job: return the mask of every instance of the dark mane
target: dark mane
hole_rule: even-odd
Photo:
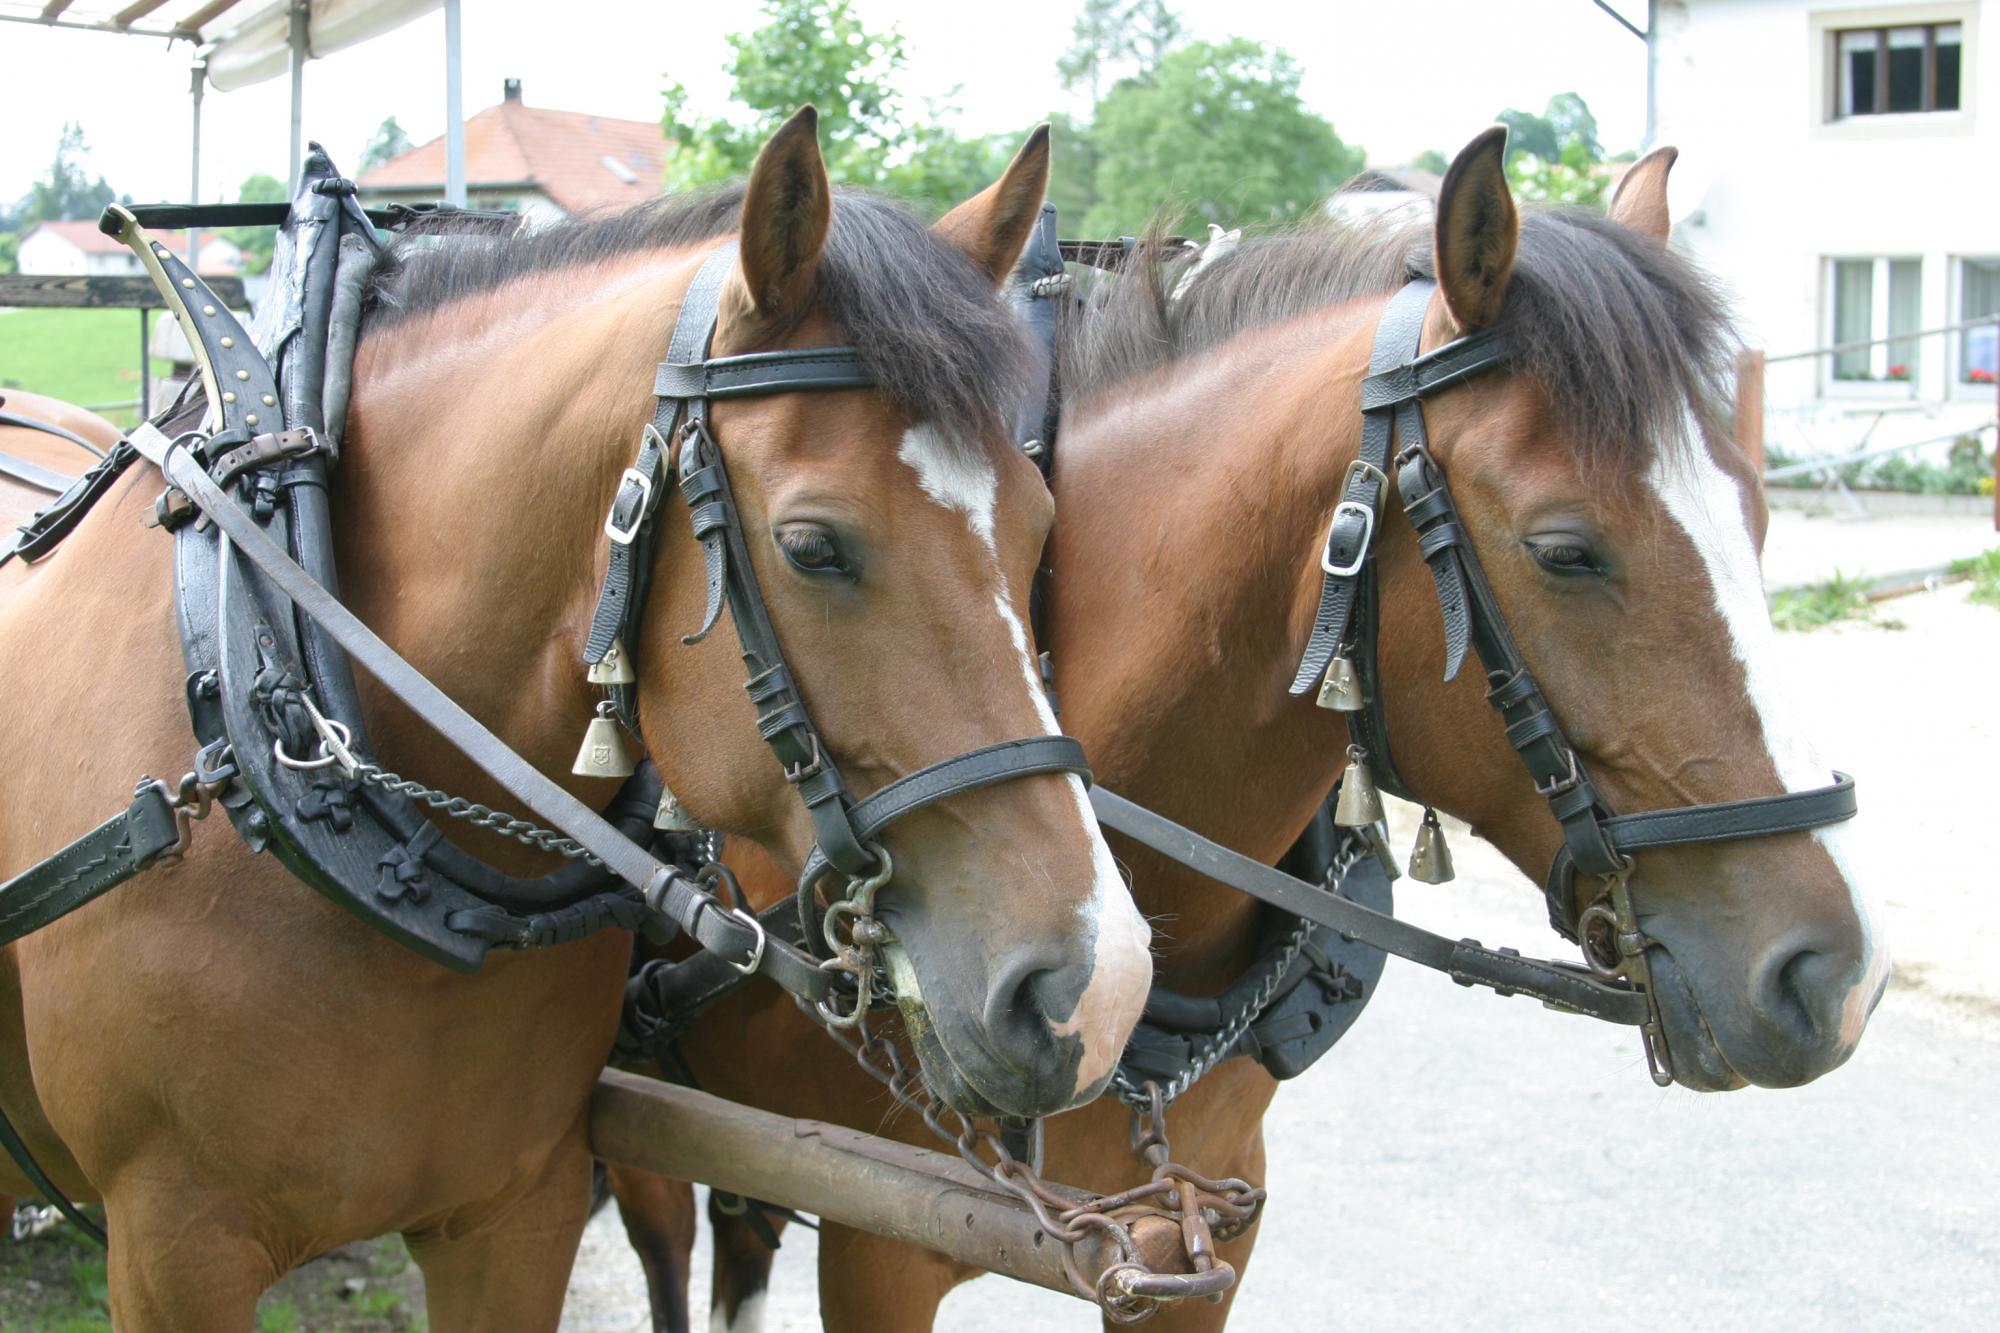
[[[1022,360],[1019,325],[976,267],[898,203],[862,192],[836,189],[832,225],[818,274],[818,300],[827,317],[860,352],[890,400],[917,420],[963,424],[968,435],[1008,416],[1021,393]],[[373,271],[366,292],[364,332],[380,330],[529,274],[596,263],[636,251],[681,246],[735,232],[741,211],[742,187],[732,186],[713,191],[661,197],[619,212],[564,222],[509,236],[404,237],[395,242]],[[663,319],[660,335],[663,347],[669,330]]]
[[[1598,214],[1574,209],[1528,209],[1523,214],[1519,248],[1503,314],[1514,370],[1541,384],[1561,429],[1587,462],[1644,464],[1655,446],[1683,437],[1683,415],[1691,406],[1712,427],[1719,419],[1725,373],[1737,347],[1724,304],[1709,279],[1681,256]],[[1199,269],[1176,300],[1172,294],[1193,261],[1153,266],[1098,285],[1087,311],[1067,321],[1062,348],[1065,391],[1075,399],[1137,374],[1219,345],[1239,333],[1373,293],[1388,293],[1409,279],[1432,276],[1431,223],[1423,220],[1317,221],[1290,231],[1251,238]]]

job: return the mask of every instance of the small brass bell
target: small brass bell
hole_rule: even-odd
[[[611,716],[612,706],[608,700],[598,706],[598,714],[590,723],[572,769],[573,775],[598,778],[628,778],[634,771],[634,765],[624,742],[619,723]]]
[[[1409,862],[1409,876],[1416,881],[1431,884],[1441,884],[1454,879],[1454,869],[1446,838],[1433,808],[1427,806]]]
[[[692,832],[702,827],[671,791],[663,785],[660,800],[652,823],[655,829],[674,832]]]
[[[1348,752],[1349,763],[1341,779],[1334,820],[1338,826],[1354,828],[1366,827],[1384,818],[1384,811],[1379,795],[1367,766],[1365,752],[1359,746],[1349,745]]]
[[[1357,712],[1365,707],[1365,697],[1353,665],[1345,655],[1336,655],[1329,664],[1317,698],[1318,706],[1332,711]]]
[[[621,638],[615,637],[603,657],[588,667],[587,678],[589,683],[597,685],[617,685],[632,684],[636,682],[636,675],[631,666]]]

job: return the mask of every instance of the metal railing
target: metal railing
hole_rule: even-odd
[[[2000,313],[1931,328],[1771,355],[1747,348],[1738,359],[1735,428],[1737,441],[1767,482],[1823,474],[1858,510],[1859,506],[1840,475],[1848,466],[1875,458],[1927,448],[1968,435],[1977,436],[2000,425],[2000,374],[1995,375],[1995,419],[1928,439],[1870,448],[1865,443],[1889,409],[1881,409],[1861,440],[1864,447],[1841,454],[1793,462],[1779,469],[1765,470],[1765,372],[1768,365],[1811,360],[1888,345],[1901,345],[1987,327],[2000,328]],[[1994,449],[1994,526],[2000,532],[2000,437]]]

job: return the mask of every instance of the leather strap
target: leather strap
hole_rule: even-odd
[[[1091,793],[1092,806],[1103,824],[1193,870],[1287,912],[1422,965],[1445,972],[1462,985],[1485,985],[1505,994],[1527,994],[1552,1007],[1622,1024],[1639,1025],[1646,1021],[1650,1007],[1644,993],[1599,979],[1584,969],[1560,962],[1529,959],[1507,951],[1488,949],[1471,940],[1454,941],[1342,897],[1247,857],[1097,786]]]
[[[865,841],[894,821],[918,809],[944,799],[1017,778],[1046,773],[1070,773],[1082,777],[1088,787],[1093,777],[1081,744],[1067,735],[1043,735],[993,744],[940,761],[885,785],[855,805],[848,814],[857,835]],[[816,847],[807,861],[800,881],[809,885],[828,869],[828,860]]]
[[[1312,688],[1346,640],[1359,582],[1368,564],[1376,528],[1380,520],[1395,433],[1394,402],[1369,406],[1365,393],[1361,446],[1356,463],[1350,466],[1322,548],[1322,589],[1313,627],[1289,692],[1300,696]],[[1382,313],[1371,353],[1370,378],[1395,371],[1405,352],[1418,344],[1434,285],[1411,282],[1392,296]]]
[[[21,1169],[35,1190],[58,1209],[65,1218],[101,1247],[108,1248],[108,1236],[105,1230],[80,1210],[40,1167],[4,1112],[0,1107],[0,1145]]]
[[[230,500],[186,449],[174,445],[149,424],[133,432],[132,443],[230,539],[239,555],[257,568],[304,614],[320,625],[367,672],[542,820],[572,838],[705,947],[745,960],[757,953],[764,933],[715,908],[715,900],[673,867],[662,863],[526,761],[417,671],[277,546],[250,515]],[[832,994],[832,980],[812,959],[774,940],[762,947],[760,971],[801,997],[815,1002]]]
[[[670,349],[669,360],[658,365],[653,392],[657,397],[676,400],[750,397],[797,391],[872,388],[877,383],[856,349],[849,347],[825,347],[761,352],[697,361],[675,360],[676,348]],[[731,245],[726,251],[732,260],[736,249]],[[719,271],[726,277],[729,268],[725,263]]]
[[[179,842],[179,825],[165,786],[155,781],[143,780],[127,809],[0,886],[0,946],[22,938],[85,904],[142,871]]]
[[[0,565],[17,556],[29,562],[39,559],[57,546],[80,522],[138,456],[128,442],[120,441],[103,460],[73,481],[61,495],[19,528],[11,543],[0,551]]]
[[[0,451],[0,477],[7,477],[54,496],[61,496],[77,478]]]
[[[29,429],[56,436],[77,445],[99,459],[106,456],[107,451],[79,435],[57,424],[0,409],[0,425]],[[0,395],[0,404],[4,404],[5,397]]]

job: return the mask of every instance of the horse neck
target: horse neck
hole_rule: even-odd
[[[680,267],[650,255],[613,266],[539,274],[395,325],[360,345],[336,503],[342,593],[355,610],[405,656],[545,773],[564,774],[597,698],[579,661],[603,563],[602,519],[620,469],[631,462],[642,424],[651,419],[653,370],[666,346]],[[422,775],[484,787],[484,779],[380,694],[369,695],[371,726],[386,757],[416,751]]]
[[[1361,320],[1368,307],[1325,312],[1249,335],[1084,403],[1060,440],[1049,627],[1064,723],[1088,748],[1099,782],[1264,862],[1276,861],[1301,833],[1342,767],[1347,734],[1338,716],[1286,693],[1316,605],[1320,578],[1314,554],[1347,464],[1359,451],[1358,383],[1368,354]],[[1136,902],[1157,923],[1163,980],[1192,989],[1224,984],[1253,948],[1256,911],[1251,900],[1126,844]]]

